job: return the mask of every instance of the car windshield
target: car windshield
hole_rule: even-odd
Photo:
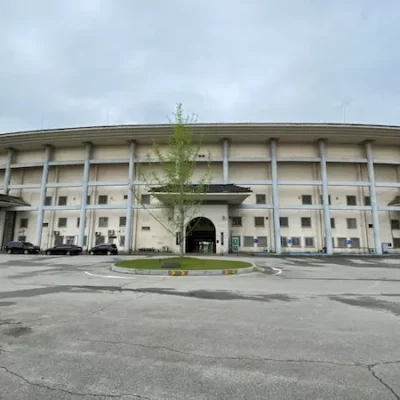
[[[33,244],[29,242],[23,242],[24,245],[29,246],[33,246]]]

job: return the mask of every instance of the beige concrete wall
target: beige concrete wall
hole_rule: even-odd
[[[270,157],[270,147],[267,142],[260,144],[248,143],[250,144],[242,143],[239,144],[234,142],[230,142],[229,153],[229,157],[250,157],[248,158],[255,157],[263,157],[267,158]]]
[[[52,154],[52,160],[55,161],[81,161],[85,159],[85,148],[83,144],[81,147],[75,147],[62,149],[58,148],[54,148]]]
[[[215,223],[218,237],[224,231],[224,246],[219,246],[217,252],[227,251],[230,236],[241,236],[242,251],[262,251],[257,245],[244,248],[244,237],[267,236],[268,249],[273,249],[272,211],[267,209],[238,209],[215,206],[204,206],[201,212]],[[324,230],[322,210],[281,210],[281,217],[289,217],[289,228],[281,228],[281,235],[285,237],[301,237],[301,246],[292,251],[315,251],[323,247]],[[132,244],[133,248],[150,247],[161,248],[165,246],[176,249],[175,237],[157,222],[165,219],[165,212],[159,209],[146,210],[134,210],[133,235]],[[336,224],[333,234],[336,247],[338,238],[360,238],[360,247],[374,247],[373,229],[367,226],[372,223],[371,211],[331,211]],[[96,232],[101,232],[108,239],[108,230],[115,230],[117,238],[115,242],[119,245],[120,237],[126,235],[126,228],[119,228],[119,216],[126,216],[126,209],[116,210],[88,210],[86,232],[89,238],[88,247],[94,245]],[[44,221],[50,225],[43,229],[43,247],[53,246],[55,229],[64,236],[78,236],[79,232],[76,222],[80,210],[72,211],[46,211]],[[269,163],[231,162],[229,166],[229,180],[234,181],[270,180],[271,176]],[[291,163],[279,163],[278,176],[280,180],[320,180],[319,163]],[[367,165],[328,163],[328,179],[339,181],[368,180]],[[320,204],[321,189],[317,186],[279,186],[280,205],[301,205],[301,194],[312,194],[313,204]],[[92,165],[90,171],[90,181],[128,181],[128,164],[120,164]],[[48,182],[72,183],[81,182],[83,175],[83,165],[50,167]],[[346,195],[357,196],[357,205],[364,205],[364,196],[369,196],[369,187],[328,187],[332,205],[346,205]],[[278,142],[278,157],[318,157],[318,147],[316,143],[306,144],[297,143],[289,144]],[[246,144],[232,142],[229,151],[230,157],[270,157],[268,143]],[[98,195],[108,195],[108,204],[127,204],[124,198],[128,193],[128,187],[89,187],[88,193],[91,197],[91,204],[98,204]],[[12,170],[11,184],[41,184],[42,168],[19,168]],[[94,146],[93,159],[112,159],[129,158],[129,144],[125,146]],[[343,146],[327,142],[327,157],[366,157],[363,145]],[[400,231],[391,231],[390,219],[400,219],[400,212],[379,212],[382,242],[392,242],[394,237],[400,237]],[[47,190],[47,196],[52,196],[55,206],[59,196],[68,196],[68,205],[80,207],[82,188],[53,188]],[[376,182],[400,182],[400,167],[394,165],[375,165]],[[242,184],[254,192],[244,201],[244,205],[256,205],[256,194],[266,194],[266,204],[272,204],[271,185]],[[54,149],[53,160],[84,160],[84,146],[78,148]],[[373,145],[374,158],[385,159],[399,159],[400,148]],[[24,233],[30,241],[35,242],[37,212],[33,211],[18,212],[18,218],[29,217],[29,224]],[[379,206],[386,206],[400,192],[398,188],[377,188],[377,198]],[[40,193],[39,189],[10,190],[10,195],[21,196],[30,204],[38,205]],[[34,162],[43,160],[44,154],[44,152],[17,152],[17,162]],[[161,173],[161,166],[142,164],[136,168],[136,178],[141,179],[142,172],[150,180],[152,172]],[[223,177],[222,163],[212,163],[211,168],[212,179],[221,181]],[[206,154],[209,149],[213,157],[222,157],[222,142],[203,148]],[[152,147],[137,144],[136,157],[146,158]],[[242,216],[242,227],[231,227],[229,216]],[[193,179],[199,179],[206,171],[206,164],[199,163]],[[110,225],[106,228],[98,228],[99,216],[108,216]],[[301,228],[301,217],[311,217],[312,228]],[[357,229],[347,229],[346,218],[357,218]],[[57,228],[59,217],[68,217],[68,228]],[[308,248],[304,246],[304,237],[314,237],[314,248]],[[254,217],[264,217],[264,227],[255,227]],[[148,188],[142,186],[135,188],[139,194],[148,192]],[[153,197],[150,204],[156,205],[160,202]],[[7,154],[1,152],[1,156],[6,163]],[[4,171],[0,171],[0,180],[4,180]],[[150,231],[141,229],[150,226]],[[16,236],[22,234],[16,229]]]
[[[40,149],[42,150],[34,150],[16,151],[15,154],[14,159],[14,163],[28,163],[39,162],[43,162],[45,157],[45,149]]]

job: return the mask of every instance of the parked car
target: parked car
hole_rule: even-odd
[[[39,254],[40,252],[40,247],[36,246],[29,242],[15,241],[10,241],[5,247],[6,252],[9,254],[17,253],[26,254]]]
[[[90,249],[89,252],[90,255],[104,254],[111,255],[116,255],[118,254],[118,250],[116,245],[114,244],[100,244]]]
[[[75,254],[76,255],[82,253],[82,247],[74,245],[65,244],[61,244],[59,245],[55,245],[54,247],[50,248],[45,251],[45,254],[50,255],[62,255],[60,254],[67,255],[71,255]]]

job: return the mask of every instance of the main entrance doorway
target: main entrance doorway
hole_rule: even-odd
[[[198,217],[190,221],[186,229],[186,253],[216,253],[216,230],[214,225],[212,221],[207,218],[202,217]]]

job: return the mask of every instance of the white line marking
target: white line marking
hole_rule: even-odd
[[[278,275],[282,273],[282,270],[278,268],[274,267],[270,267],[273,269],[271,270],[278,271],[272,275]]]
[[[98,275],[90,273],[86,271],[85,270],[85,274],[89,275],[89,276],[105,278],[123,279],[138,279],[135,277],[124,277],[109,275]]]

